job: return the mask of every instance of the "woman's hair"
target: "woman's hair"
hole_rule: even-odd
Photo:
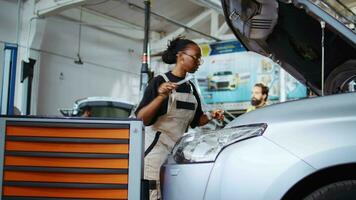
[[[183,36],[179,36],[173,39],[174,40],[169,41],[167,49],[163,52],[162,57],[163,62],[167,63],[168,64],[173,64],[177,62],[177,58],[176,54],[181,51],[186,49],[188,45],[197,45],[196,43],[191,40],[187,39],[186,40]]]

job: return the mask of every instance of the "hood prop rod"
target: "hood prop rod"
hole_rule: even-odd
[[[320,21],[321,29],[321,44],[322,52],[321,65],[322,69],[321,76],[321,84],[322,96],[324,96],[324,78],[325,62],[325,53],[324,49],[325,45],[324,47],[325,41],[325,21]]]

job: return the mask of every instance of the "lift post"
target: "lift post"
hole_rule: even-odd
[[[150,17],[150,0],[144,0],[145,8],[145,16],[144,35],[143,49],[142,62],[141,72],[140,83],[140,90],[142,95],[147,85],[149,69],[148,70],[148,65],[149,47],[148,49],[149,43],[149,37]]]

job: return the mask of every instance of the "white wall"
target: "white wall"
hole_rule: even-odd
[[[32,19],[34,6],[34,1],[1,0],[0,3],[0,61],[1,65],[0,80],[0,86],[2,89],[2,69],[4,62],[3,48],[5,43],[18,43],[17,60],[15,91],[15,97],[14,104],[23,114],[25,110],[26,100],[26,89],[20,79],[22,71],[21,64],[23,59],[27,58],[28,55],[37,60],[35,68],[36,70],[38,69],[40,60],[38,52],[27,50],[28,45],[33,48],[39,48],[40,46],[42,36],[41,32],[45,25],[45,22],[37,21]],[[33,86],[33,94],[37,94],[37,88]],[[38,84],[38,78],[34,80],[34,85]],[[32,102],[36,101],[36,96],[32,96]],[[33,34],[28,34],[30,29]],[[34,108],[37,103],[36,104],[32,104]],[[33,76],[37,77],[38,73]]]
[[[3,72],[4,58],[4,53],[3,48],[4,50],[4,44],[2,43],[0,43],[0,95],[2,91],[2,89]]]
[[[5,0],[1,0],[0,3],[0,89],[2,86],[3,71],[4,59],[4,43],[15,43],[17,39],[16,35],[17,29],[17,1],[13,0],[11,1]]]
[[[0,91],[2,91],[3,70],[4,64],[4,49],[5,43],[16,43],[17,41],[17,37],[18,15],[18,1],[14,0],[1,0],[0,3]]]
[[[140,56],[142,47],[142,43],[133,41],[119,36],[92,28],[83,26],[81,40],[81,55],[84,65],[78,65],[73,62],[78,50],[78,41],[79,25],[73,22],[66,22],[61,18],[48,18],[46,24],[41,49],[49,53],[41,53],[37,114],[40,115],[59,115],[58,108],[70,108],[76,99],[92,96],[103,96],[118,97],[128,101],[137,103],[139,99],[140,61]]]
[[[92,96],[105,96],[118,97],[133,102],[137,102],[139,97],[139,86],[140,56],[142,49],[142,43],[123,38],[113,34],[101,31],[96,29],[83,26],[82,30],[81,49],[81,55],[84,65],[77,65],[73,62],[77,53],[79,25],[73,22],[63,22],[62,18],[52,18],[44,19],[36,19],[31,22],[33,31],[41,29],[36,35],[38,42],[31,43],[32,47],[41,51],[31,50],[29,55],[37,60],[35,70],[33,88],[32,107],[38,110],[33,110],[32,114],[45,115],[58,115],[58,108],[67,107],[72,107],[73,103],[76,99]],[[2,82],[3,48],[4,42],[9,43],[17,43],[18,11],[18,1],[14,0],[0,0],[0,61],[1,65],[0,80],[0,88]],[[17,70],[15,105],[20,108],[23,103],[22,101],[23,97],[22,86],[19,79],[21,73],[20,56],[26,52],[22,50],[29,44],[26,41],[28,35],[28,31],[25,26],[29,25],[29,20],[23,14],[24,3],[21,6],[20,20],[19,49],[19,59]],[[62,72],[63,78],[59,77]]]
[[[2,42],[15,43],[16,43],[17,37],[16,33],[17,29],[18,4],[16,0],[1,0],[0,3],[0,39]],[[0,50],[3,51],[3,49]]]

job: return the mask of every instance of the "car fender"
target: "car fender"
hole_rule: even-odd
[[[315,169],[294,155],[262,136],[241,141],[231,145],[222,150],[216,160],[210,175],[205,194],[205,200],[222,199],[226,200],[233,199],[278,199],[282,198],[286,191],[301,179],[309,174],[313,173]]]

